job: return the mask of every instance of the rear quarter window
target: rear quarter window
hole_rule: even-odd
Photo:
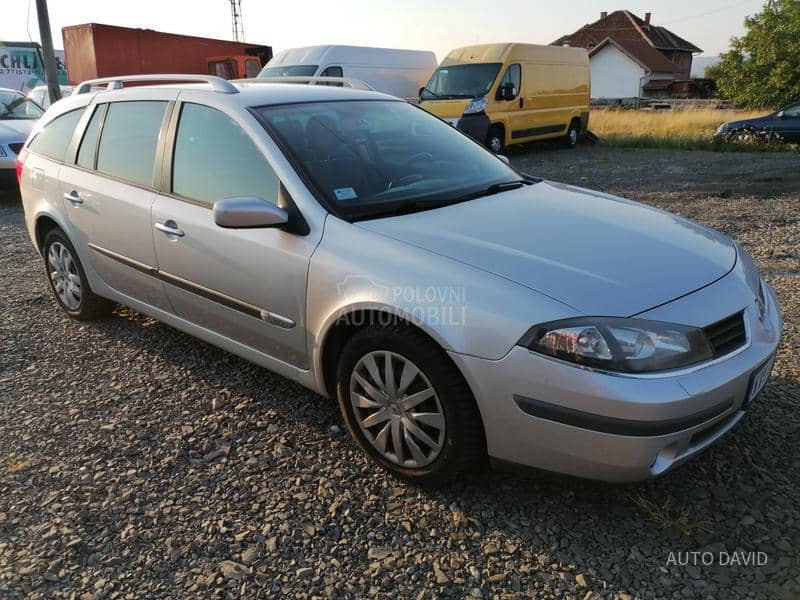
[[[69,145],[78,122],[83,112],[83,108],[62,114],[43,127],[30,143],[28,149],[33,152],[55,160],[63,162]]]

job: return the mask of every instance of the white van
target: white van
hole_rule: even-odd
[[[284,77],[309,77],[313,76],[336,77],[349,77],[363,81],[375,90],[409,100],[417,100],[420,87],[425,85],[438,65],[435,54],[429,51],[424,51],[337,45],[323,45],[290,49],[280,52],[271,59],[259,74],[259,78]]]

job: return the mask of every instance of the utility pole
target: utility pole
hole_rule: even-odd
[[[58,81],[58,73],[52,38],[48,10],[46,0],[36,0],[37,12],[45,74],[51,104],[57,101],[61,98],[60,87]]]

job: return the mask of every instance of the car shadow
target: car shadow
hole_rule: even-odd
[[[596,544],[594,526],[600,521],[616,543],[629,548],[639,542],[645,546],[653,545],[655,535],[660,543],[673,542],[698,547],[720,541],[732,549],[744,541],[735,525],[766,500],[752,493],[768,486],[772,493],[795,494],[799,462],[791,462],[790,445],[800,429],[795,415],[800,394],[800,381],[774,376],[740,424],[728,435],[695,459],[655,480],[628,484],[595,482],[514,467],[479,468],[457,482],[435,490],[399,484],[407,493],[455,504],[485,534],[492,528],[530,540],[537,539],[536,528],[542,527],[549,539],[569,539],[580,548],[583,530]],[[232,398],[243,398],[275,414],[299,418],[319,435],[328,435],[332,424],[343,428],[334,401],[321,397],[298,384],[124,307],[111,318],[92,325],[110,338],[119,337],[181,370],[188,370],[213,389],[225,390]],[[375,468],[375,477],[388,477]]]

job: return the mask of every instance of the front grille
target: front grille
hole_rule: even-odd
[[[22,149],[24,145],[24,141],[23,143],[10,143],[9,146],[14,153],[18,155]]]
[[[705,327],[704,330],[712,349],[715,358],[725,355],[743,346],[746,342],[746,334],[744,320],[743,310],[722,320]]]

